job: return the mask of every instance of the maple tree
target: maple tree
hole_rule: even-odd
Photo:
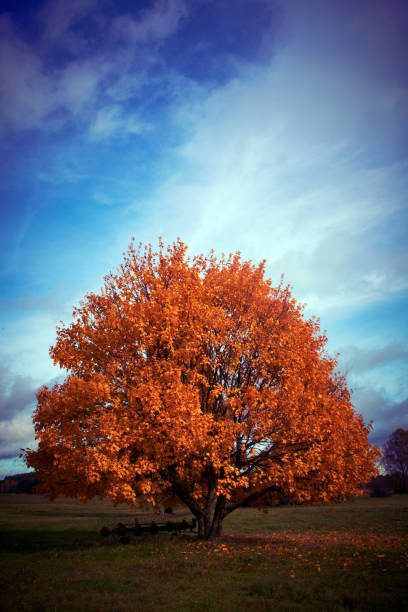
[[[66,380],[50,389],[45,386],[39,389],[34,421],[39,450],[25,449],[25,461],[39,473],[45,490],[53,497],[62,494],[86,500],[94,496],[109,497],[115,502],[166,504],[175,499],[185,503],[198,521],[200,539],[220,536],[224,517],[241,505],[258,504],[285,496],[296,503],[345,499],[359,494],[358,485],[374,476],[378,450],[367,441],[370,428],[353,409],[346,383],[336,371],[336,360],[325,353],[326,338],[315,319],[305,320],[301,307],[282,283],[275,287],[265,276],[265,261],[257,265],[242,260],[239,253],[218,259],[215,255],[187,257],[187,247],[179,240],[166,248],[160,240],[158,253],[149,246],[131,244],[118,271],[107,276],[101,293],[89,293],[74,312],[73,323],[57,328],[57,341],[49,351],[55,363],[67,370]]]
[[[399,489],[405,492],[408,492],[408,430],[398,428],[390,435],[383,449],[382,463],[389,473],[397,477],[396,479]]]

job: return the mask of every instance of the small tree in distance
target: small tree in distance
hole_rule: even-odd
[[[118,272],[105,277],[105,286],[99,294],[89,294],[74,312],[74,323],[58,328],[56,345],[49,351],[55,363],[68,370],[66,381],[51,388],[41,387],[34,419],[39,450],[25,450],[26,463],[37,471],[51,497],[61,494],[86,500],[95,496],[110,497],[114,502],[168,504],[176,499],[186,505],[198,521],[200,538],[209,539],[221,535],[223,518],[242,505],[263,503],[272,496],[284,496],[294,503],[340,500],[359,495],[358,485],[368,481],[376,472],[377,449],[368,442],[370,427],[353,409],[344,379],[335,372],[336,361],[325,353],[326,339],[316,320],[305,320],[288,287],[274,287],[264,275],[265,261],[256,266],[241,259],[239,253],[218,259],[213,255],[187,258],[187,248],[180,240],[165,249],[161,241],[159,251],[131,245]]]
[[[386,443],[383,450],[382,463],[389,474],[394,476],[393,481],[397,484],[395,488],[403,492],[408,492],[408,431],[401,428],[399,428],[391,434]]]

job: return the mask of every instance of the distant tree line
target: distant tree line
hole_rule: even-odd
[[[383,448],[382,457],[382,464],[387,473],[384,475],[380,475],[372,479],[367,488],[368,492],[371,496],[380,497],[386,496],[395,493],[408,493],[408,430],[399,428],[391,434]]]
[[[27,494],[31,494],[35,493],[35,487],[39,484],[39,480],[35,472],[28,472],[30,473],[19,474],[10,476],[6,476],[0,483],[0,493],[10,493]]]
[[[368,485],[363,486],[371,497],[385,497],[397,493],[407,493],[408,491],[404,487],[399,474],[381,474],[372,479]]]

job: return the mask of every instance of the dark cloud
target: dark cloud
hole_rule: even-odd
[[[0,461],[12,461],[17,459],[18,457],[16,456],[17,452],[19,455],[19,448],[16,448],[16,446],[14,443],[13,445],[9,444],[8,447],[4,447],[2,438],[0,435]],[[26,447],[27,442],[25,438],[23,446]],[[7,440],[6,443],[8,442]]]
[[[32,412],[35,405],[37,387],[30,376],[16,375],[7,365],[1,364],[0,369],[0,460],[7,460],[15,458],[19,455],[21,448],[35,445],[34,438],[34,431],[32,421]],[[59,376],[48,381],[47,386],[51,387],[56,382],[62,378]]]
[[[356,346],[348,346],[340,349],[340,359],[343,371],[348,372],[352,374],[383,366],[393,362],[408,358],[408,351],[401,343],[393,342],[379,348],[369,349],[362,349]]]
[[[353,394],[354,404],[358,412],[362,414],[366,422],[373,420],[373,429],[370,437],[370,441],[375,444],[382,446],[393,431],[400,427],[408,429],[408,397],[400,402],[394,402],[387,397],[384,392],[366,388],[361,388]]]
[[[33,380],[30,376],[24,376],[15,374],[7,365],[1,363],[0,368],[0,460],[7,462],[16,458],[20,454],[20,449],[34,443],[34,433],[31,421],[31,411],[34,406],[36,389]]]
[[[31,377],[29,376],[16,375],[6,365],[0,365],[0,421],[10,420],[16,415],[22,412],[27,408],[33,405],[35,401],[36,388]]]

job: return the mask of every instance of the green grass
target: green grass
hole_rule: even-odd
[[[84,505],[72,500],[58,500],[52,504],[40,496],[0,495],[0,609],[7,611],[53,611],[57,610],[122,611],[263,611],[325,610],[401,611],[408,600],[408,495],[362,500],[329,506],[284,507],[270,509],[267,514],[248,508],[233,513],[224,522],[224,536],[219,542],[201,543],[190,533],[174,538],[166,533],[142,536],[123,546],[117,537],[102,538],[98,533],[102,525],[114,526],[120,520],[131,523],[137,514],[139,522],[153,517],[125,507],[114,508],[105,500]],[[189,516],[180,509],[173,518]]]

